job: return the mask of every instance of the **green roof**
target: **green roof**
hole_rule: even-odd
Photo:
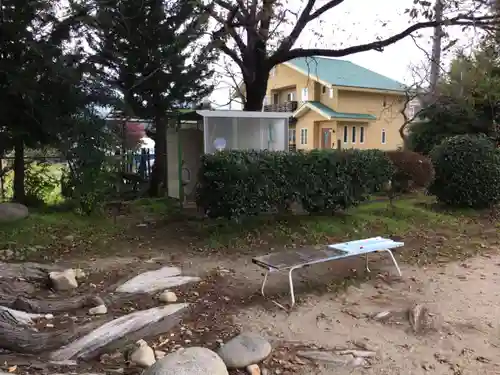
[[[307,103],[317,109],[331,118],[344,119],[376,120],[376,116],[368,114],[350,113],[344,113],[335,111],[329,107],[317,101],[308,101]]]
[[[296,58],[287,62],[307,74],[313,75],[317,76],[319,80],[323,81],[332,85],[373,89],[397,91],[405,91],[406,89],[404,85],[392,79],[355,64],[349,61],[320,57],[308,57],[304,58]]]

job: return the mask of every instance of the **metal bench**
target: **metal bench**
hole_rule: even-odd
[[[288,272],[289,286],[291,298],[291,309],[295,304],[295,295],[292,274],[295,270],[312,265],[346,258],[356,256],[365,255],[366,261],[366,270],[370,272],[368,264],[368,257],[370,253],[381,252],[387,252],[397,270],[399,276],[401,276],[401,271],[391,249],[404,246],[404,242],[398,242],[382,237],[371,238],[328,245],[321,249],[306,248],[275,253],[253,258],[252,262],[266,270],[261,288],[261,294],[265,296],[264,289],[270,272]],[[285,307],[275,301],[272,301],[281,308],[286,309]]]

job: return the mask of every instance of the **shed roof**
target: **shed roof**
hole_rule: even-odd
[[[230,117],[239,118],[256,118],[267,119],[272,118],[287,119],[292,116],[292,112],[275,112],[253,111],[231,110],[198,110],[197,113],[204,117],[221,117],[232,118]]]

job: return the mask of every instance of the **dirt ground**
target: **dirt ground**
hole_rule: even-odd
[[[336,295],[329,293],[322,295],[301,294],[299,304],[290,314],[275,308],[256,306],[243,309],[234,317],[234,321],[241,329],[262,333],[272,339],[278,347],[281,343],[297,343],[305,346],[331,349],[352,347],[357,343],[377,352],[377,357],[368,368],[355,369],[336,366],[320,366],[313,369],[306,366],[293,372],[299,374],[414,374],[500,374],[500,341],[498,320],[500,315],[500,254],[476,257],[464,262],[429,268],[402,267],[403,278],[387,277],[385,272],[380,273],[374,279],[360,285],[350,287],[343,293]],[[427,305],[434,321],[432,331],[421,334],[414,334],[407,321],[397,321],[382,323],[371,319],[375,314],[385,311],[403,311],[416,303]],[[391,271],[390,267],[384,267],[384,271]]]
[[[500,249],[490,242],[484,253],[464,261],[425,267],[410,266],[400,259],[403,278],[397,277],[391,262],[384,256],[373,256],[370,263],[371,273],[364,272],[364,259],[355,259],[314,266],[297,271],[295,278],[297,304],[291,312],[283,311],[269,300],[276,299],[283,303],[289,303],[287,275],[270,275],[267,291],[268,299],[259,294],[262,271],[252,263],[250,255],[207,255],[163,253],[158,252],[151,258],[146,256],[97,259],[67,264],[84,268],[90,277],[78,290],[83,293],[123,281],[138,273],[168,265],[180,265],[184,274],[202,276],[202,282],[174,288],[181,302],[190,302],[193,308],[180,325],[167,334],[146,339],[156,349],[170,352],[182,346],[204,346],[216,350],[219,344],[242,331],[252,331],[268,337],[274,348],[271,356],[260,366],[269,370],[268,375],[307,374],[325,375],[362,374],[392,375],[401,374],[441,374],[445,375],[500,374],[500,340],[498,319],[500,313]],[[376,352],[376,357],[367,360],[366,366],[355,368],[333,364],[320,364],[298,357],[297,352],[305,349],[326,350],[362,348]],[[78,365],[78,371],[105,373],[139,374],[141,370],[127,364],[121,352],[102,356],[97,362]],[[413,331],[404,312],[417,303],[429,309],[432,324],[428,330],[417,334]],[[157,305],[154,295],[129,302],[130,306],[109,306],[114,316]],[[0,361],[8,365],[19,364],[18,373],[33,373],[33,359],[0,355]],[[395,318],[382,321],[373,320],[374,315],[385,311],[394,312]],[[51,373],[48,367],[35,373]],[[410,250],[420,248],[409,243]],[[233,370],[232,375],[246,373]],[[66,369],[56,369],[61,373],[67,373]]]
[[[274,374],[382,374],[386,375],[407,374],[500,374],[500,341],[498,319],[500,312],[500,253],[495,250],[486,255],[477,256],[464,261],[423,268],[401,264],[403,278],[396,277],[391,263],[386,259],[374,259],[370,276],[365,277],[363,260],[355,260],[316,266],[297,272],[296,279],[297,306],[290,312],[283,311],[258,293],[262,276],[261,271],[246,257],[196,257],[167,259],[160,257],[148,261],[149,269],[154,264],[178,264],[189,274],[204,276],[208,274],[216,275],[207,282],[179,289],[181,298],[199,304],[195,312],[186,318],[178,331],[171,334],[180,340],[171,340],[166,346],[164,338],[158,338],[156,344],[163,341],[162,350],[174,350],[180,346],[203,345],[216,349],[218,340],[225,340],[239,331],[259,332],[269,338],[275,348],[271,357],[262,365]],[[355,368],[309,362],[296,356],[298,349],[352,349],[360,346],[376,352],[377,356],[366,367]],[[383,311],[398,312],[404,311],[418,303],[428,308],[432,319],[432,328],[422,333],[414,333],[406,318],[379,322],[372,317]],[[287,275],[271,275],[268,295],[288,303]],[[338,274],[346,276],[347,289],[339,291]],[[188,329],[194,333],[185,344],[183,333]],[[357,281],[350,277],[358,273]],[[121,259],[120,267],[128,261]],[[99,261],[101,267],[107,263]]]

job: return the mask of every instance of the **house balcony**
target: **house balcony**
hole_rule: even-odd
[[[298,102],[296,101],[289,101],[282,104],[277,104],[265,105],[264,107],[264,111],[267,112],[294,112],[297,110],[298,106]]]

